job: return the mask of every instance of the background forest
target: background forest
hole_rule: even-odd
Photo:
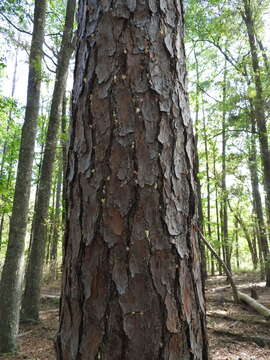
[[[189,74],[189,91],[196,136],[199,160],[198,180],[200,181],[203,218],[203,229],[207,238],[234,270],[260,270],[263,277],[264,269],[264,246],[261,246],[260,233],[268,224],[267,207],[267,171],[262,159],[262,134],[256,123],[256,105],[259,97],[259,110],[263,112],[266,129],[269,112],[269,24],[268,20],[269,10],[267,1],[253,1],[250,9],[252,18],[248,19],[239,1],[230,2],[222,1],[188,1],[186,5],[186,51]],[[25,108],[27,81],[27,62],[31,37],[33,14],[33,1],[3,1],[1,7],[1,75],[0,122],[1,162],[0,170],[1,186],[0,232],[1,264],[3,264],[8,237],[9,220],[11,215],[22,126]],[[35,206],[35,194],[39,185],[41,164],[44,152],[53,87],[65,16],[65,1],[50,1],[46,27],[42,73],[42,87],[32,177],[30,208],[28,218],[27,243],[30,244]],[[62,211],[62,194],[63,150],[67,136],[70,91],[72,82],[72,61],[70,65],[69,79],[62,110],[62,128],[57,134],[58,140],[54,165],[47,222],[46,247],[45,263],[48,265],[56,260],[58,254],[58,269],[61,263]],[[207,269],[212,275],[221,271],[216,262],[207,251]],[[58,252],[55,252],[56,240]],[[247,33],[250,26],[251,34]]]
[[[189,96],[194,127],[197,156],[200,231],[233,273],[254,272],[270,288],[270,165],[269,138],[270,92],[270,6],[268,0],[187,0],[185,4],[185,42],[189,84]],[[29,0],[1,0],[0,5],[0,260],[0,272],[4,265],[13,225],[17,230],[23,228],[16,219],[26,219],[26,247],[17,245],[25,263],[19,265],[21,276],[25,278],[22,306],[22,318],[37,320],[40,307],[39,296],[42,284],[59,280],[61,276],[62,245],[65,217],[65,166],[70,114],[76,34],[74,20],[75,0],[49,0],[44,21],[43,35],[35,37],[43,46],[43,52],[37,55],[33,49],[33,38],[36,30],[35,25],[34,2]],[[32,69],[40,90],[40,98],[33,101],[38,120],[35,125],[35,114],[30,114],[29,95],[29,84],[27,98],[27,79],[29,56]],[[224,275],[223,269],[209,250],[204,248],[204,276]],[[22,154],[22,143],[29,152],[28,169],[25,165],[19,177],[18,160]],[[15,182],[27,185],[28,177],[30,185],[20,195]],[[17,190],[19,206],[13,207],[14,194]],[[24,120],[32,117],[27,129]]]

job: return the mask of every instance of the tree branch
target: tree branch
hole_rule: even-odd
[[[239,303],[239,300],[238,291],[233,279],[232,275],[230,271],[225,263],[217,253],[211,245],[205,238],[199,228],[197,228],[198,234],[199,232],[199,237],[210,251],[217,260],[222,266],[226,274],[228,279],[230,282],[232,290],[234,301],[235,303]]]
[[[25,30],[19,28],[9,20],[7,16],[6,16],[2,13],[0,13],[1,16],[13,27],[18,31],[22,33],[26,33],[24,34],[31,35],[32,37],[32,33]]]

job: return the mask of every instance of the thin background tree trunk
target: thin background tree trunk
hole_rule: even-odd
[[[224,252],[224,259],[227,266],[231,272],[231,263],[230,248],[228,234],[228,198],[226,182],[226,177],[227,173],[226,166],[226,147],[227,143],[226,124],[226,108],[225,108],[227,93],[227,60],[225,60],[224,76],[223,83],[223,99],[222,122],[222,179],[221,183],[222,199],[222,223],[221,221],[222,227],[223,242]]]
[[[198,142],[198,135],[199,113],[199,99],[200,95],[199,82],[199,69],[196,52],[194,49],[194,55],[196,62],[196,79],[197,83],[196,90],[196,94],[195,117],[195,126],[196,130],[195,135],[195,170],[197,186],[198,202],[198,219],[200,231],[204,233],[203,226],[204,228],[204,221],[202,201],[201,188],[201,184],[199,176],[199,169],[200,171],[199,165]],[[201,251],[202,255],[202,268],[203,280],[206,281],[207,277],[206,250],[204,244],[200,242]]]
[[[41,154],[40,157],[39,162],[37,166],[37,179],[35,192],[34,209],[32,221],[31,225],[30,238],[29,244],[28,247],[28,254],[32,253],[31,252],[32,242],[33,238],[34,224],[34,219],[37,207],[37,197],[40,179],[41,170],[44,152],[44,146],[45,146],[44,142],[41,143],[40,154]],[[44,130],[47,124],[46,125],[46,120],[44,117],[42,122],[41,129],[42,134]],[[43,111],[41,106],[41,116]]]
[[[268,241],[266,228],[264,219],[262,203],[261,196],[259,189],[259,185],[258,168],[257,162],[256,131],[256,122],[254,109],[252,100],[250,98],[250,115],[249,119],[251,123],[251,136],[250,141],[249,162],[249,166],[251,182],[253,203],[254,211],[255,212],[259,246],[262,252],[264,260],[264,267],[266,279],[266,286],[269,287],[270,285],[270,253]]]
[[[203,121],[204,141],[204,150],[205,154],[206,170],[206,177],[207,185],[206,183],[207,189],[207,236],[209,240],[207,241],[211,241],[212,237],[211,220],[211,202],[210,183],[210,179],[209,162],[208,143],[206,125],[206,121],[204,111],[204,107],[203,110]],[[212,252],[210,252],[210,260],[211,262],[210,267],[211,275],[214,276],[215,272],[215,267],[214,256]]]
[[[240,214],[235,213],[235,217],[237,221],[240,225],[243,231],[248,244],[248,247],[251,255],[252,263],[255,271],[257,269],[258,263],[257,253],[255,248],[254,247],[254,243],[252,237],[252,233],[251,235],[248,228],[247,228],[245,223],[240,215]]]
[[[68,0],[67,3],[65,24],[64,28],[62,41],[57,64],[55,83],[50,112],[43,160],[41,170],[40,179],[37,196],[36,210],[34,218],[33,233],[33,237],[30,256],[26,272],[26,283],[23,296],[21,316],[23,320],[39,320],[40,292],[43,266],[45,255],[46,243],[47,225],[51,186],[58,133],[61,119],[61,109],[66,83],[69,63],[73,50],[72,46],[74,17],[76,5],[76,0]]]
[[[16,336],[18,332],[19,316],[19,312],[21,297],[22,265],[25,241],[30,193],[35,141],[37,126],[37,119],[39,111],[40,91],[41,82],[42,78],[41,73],[42,49],[44,39],[45,17],[47,0],[35,0],[34,24],[30,54],[29,61],[29,70],[26,111],[24,124],[22,129],[21,142],[16,181],[12,213],[9,233],[8,246],[0,284],[0,353],[14,351],[16,346]]]
[[[218,185],[218,181],[216,167],[216,155],[214,151],[213,166],[213,170],[215,182],[215,203],[216,223],[216,230],[217,236],[218,248],[217,252],[219,257],[221,258],[222,248],[222,243],[220,231],[220,219],[219,208]],[[219,261],[218,263],[218,267],[219,275],[222,275],[222,267]]]
[[[11,97],[13,100],[15,91],[16,85],[16,81],[18,62],[18,47],[16,48],[15,59],[14,68],[12,82]],[[7,148],[8,144],[7,139],[4,143],[2,151],[2,156],[0,168],[0,179],[2,179],[3,175],[6,158]],[[5,216],[6,214],[4,209],[1,214],[0,229],[0,251],[2,246],[2,241],[4,225]],[[10,124],[12,120],[12,109],[10,109],[9,113],[7,126],[6,130],[7,134],[9,133],[10,125]],[[3,202],[4,201],[3,194],[1,197]]]
[[[240,269],[240,265],[239,250],[239,223],[237,219],[236,218],[234,222],[235,228],[235,238],[236,248],[235,246],[236,252],[236,265],[238,270]]]
[[[56,192],[55,208],[52,229],[52,234],[50,252],[50,277],[53,281],[57,279],[57,265],[58,245],[60,236],[61,214],[61,206],[62,184],[62,160],[61,162],[62,155],[59,160],[59,164],[57,177]]]
[[[263,95],[262,85],[261,78],[261,71],[259,63],[258,55],[255,37],[255,33],[253,16],[251,4],[250,0],[243,0],[244,10],[241,14],[244,21],[246,25],[250,47],[254,79],[255,87],[256,91],[256,95],[254,99],[254,112],[257,124],[261,155],[263,172],[263,180],[264,188],[266,196],[266,203],[267,229],[268,237],[270,230],[270,157],[268,140],[268,136],[265,113],[265,105]],[[270,286],[269,281],[266,286]],[[269,262],[269,258],[267,261]]]

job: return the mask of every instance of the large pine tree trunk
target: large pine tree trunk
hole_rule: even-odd
[[[73,96],[73,116],[67,172],[68,203],[60,329],[58,336],[58,359],[104,360],[207,359],[207,349],[204,302],[201,277],[201,261],[196,229],[196,186],[193,173],[194,145],[185,84],[186,75],[183,42],[183,10],[180,1],[137,1],[93,2],[81,0],[78,15],[78,45]]]
[[[22,320],[38,320],[39,316],[39,309],[40,291],[44,258],[45,256],[47,222],[53,170],[56,148],[57,138],[61,117],[61,107],[65,89],[66,82],[69,63],[72,52],[73,26],[76,4],[76,0],[68,0],[67,5],[65,25],[64,29],[62,42],[58,60],[55,83],[49,119],[45,146],[37,195],[37,199],[34,219],[32,244],[26,274],[26,282],[22,305]]]
[[[22,264],[25,240],[31,183],[31,179],[35,141],[39,108],[41,77],[41,70],[42,48],[44,37],[45,18],[46,6],[47,0],[37,0],[35,4],[34,25],[30,55],[27,100],[25,120],[22,131],[21,142],[13,206],[11,219],[7,252],[3,269],[0,287],[0,353],[14,351],[16,343],[16,336],[18,331],[19,315],[19,311],[21,296]]]

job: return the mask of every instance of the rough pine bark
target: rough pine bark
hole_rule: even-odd
[[[68,201],[60,327],[57,340],[57,359],[113,360],[164,359],[207,359],[207,346],[205,322],[205,311],[201,275],[201,259],[196,229],[197,215],[196,186],[193,173],[194,155],[194,143],[186,90],[186,75],[183,39],[183,10],[181,1],[166,0],[136,1],[109,0],[99,1],[82,0],[79,7],[78,18],[79,28],[73,96],[73,113],[67,172]]]
[[[51,189],[52,176],[56,150],[57,139],[61,117],[61,107],[65,89],[69,63],[73,50],[72,46],[74,18],[76,5],[76,0],[68,0],[67,3],[65,24],[64,28],[62,41],[58,59],[55,82],[49,119],[44,152],[40,175],[40,179],[38,188],[34,219],[32,244],[26,274],[26,283],[23,296],[21,316],[22,320],[33,320],[35,321],[39,319],[40,292],[43,266],[45,256],[46,242],[46,235],[49,205]]]
[[[16,343],[16,336],[18,331],[19,315],[21,296],[22,265],[25,241],[31,182],[33,160],[37,123],[37,118],[39,110],[40,90],[41,82],[42,78],[41,73],[42,47],[44,39],[45,17],[47,0],[39,0],[35,2],[34,24],[30,54],[26,111],[24,124],[22,130],[20,150],[12,213],[9,233],[8,246],[0,284],[0,353],[15,351]]]

